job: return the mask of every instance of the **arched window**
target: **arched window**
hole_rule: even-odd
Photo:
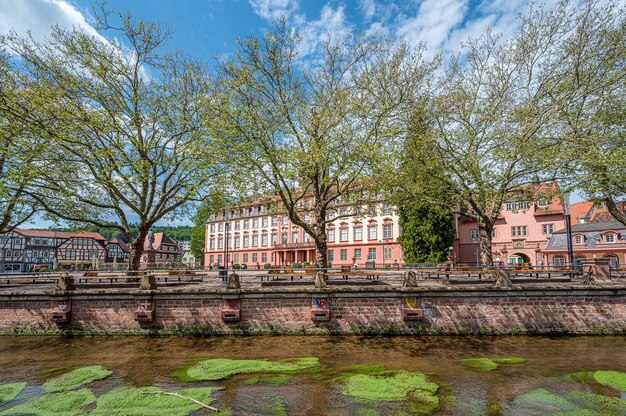
[[[566,259],[565,255],[559,254],[560,255],[555,255],[553,258],[553,265],[556,266],[565,266],[566,260]]]
[[[616,254],[612,253],[611,253],[603,255],[605,256],[602,257],[609,260],[610,267],[614,267],[615,268],[619,266],[619,260]]]

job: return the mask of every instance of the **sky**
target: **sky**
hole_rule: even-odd
[[[173,26],[175,30],[168,47],[183,49],[189,52],[197,59],[211,65],[218,59],[226,58],[234,52],[236,39],[260,34],[272,27],[273,20],[283,15],[302,36],[301,55],[314,54],[323,38],[352,33],[377,33],[415,45],[426,43],[428,55],[462,53],[462,42],[470,36],[476,36],[489,29],[509,38],[519,24],[519,15],[528,10],[529,2],[522,0],[109,0],[108,7],[113,10],[129,10],[134,17],[149,21],[158,20]],[[97,32],[92,8],[93,0],[0,0],[0,35],[12,29],[23,35],[29,30],[36,39],[43,39],[50,31],[51,25],[58,24],[65,27],[78,26],[93,34],[107,38],[110,34]],[[28,227],[47,227],[52,223],[37,219]],[[547,7],[554,5],[557,0],[545,0]]]

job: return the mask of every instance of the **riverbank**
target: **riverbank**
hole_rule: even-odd
[[[405,288],[389,285],[353,286],[330,286],[321,290],[310,286],[287,286],[263,287],[231,290],[218,285],[198,284],[146,290],[123,288],[95,288],[58,291],[55,286],[30,288],[6,288],[0,292],[0,335],[217,335],[255,335],[260,334],[283,335],[410,335],[431,334],[455,335],[478,334],[489,335],[516,334],[626,334],[626,284],[616,282],[590,286],[581,284],[527,284],[504,290],[487,285],[452,285],[425,282],[417,287]]]

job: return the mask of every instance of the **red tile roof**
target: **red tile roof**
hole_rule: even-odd
[[[89,232],[83,231],[73,232],[55,231],[45,230],[23,229],[16,229],[14,231],[24,236],[29,237],[56,238],[62,238],[66,239],[73,238],[92,238],[98,240],[106,240],[103,236],[96,232]]]

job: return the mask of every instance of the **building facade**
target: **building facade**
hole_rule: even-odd
[[[255,204],[227,210],[228,218],[224,217],[224,212],[214,213],[206,223],[205,246],[205,267],[223,266],[225,262],[230,265],[244,265],[248,268],[260,268],[268,264],[274,266],[288,266],[314,264],[316,260],[316,251],[314,242],[302,228],[292,223],[287,214],[282,213],[276,214],[270,213],[267,204]],[[378,266],[390,266],[402,263],[402,253],[397,239],[400,232],[397,216],[392,206],[379,200],[357,209],[350,205],[337,205],[328,212],[330,222],[327,226],[327,258],[333,267],[348,265],[364,266],[367,261]],[[313,214],[302,212],[303,221],[310,223],[315,221]]]
[[[551,236],[555,231],[565,227],[565,220],[563,207],[557,197],[549,201],[541,198],[534,201],[511,201],[505,203],[495,224],[492,236],[492,251],[495,264],[525,264],[533,266],[547,265],[548,261],[545,251]],[[455,220],[455,228],[456,232],[453,255],[454,260],[458,263],[476,264],[480,262],[479,235],[477,223],[466,217],[458,216]]]
[[[572,225],[572,244],[574,263],[579,265],[583,260],[594,259],[605,259],[614,267],[623,267],[626,263],[626,226],[616,221],[609,222],[591,222]],[[550,265],[561,266],[568,263],[567,240],[567,233],[565,228],[554,232],[544,253]]]

